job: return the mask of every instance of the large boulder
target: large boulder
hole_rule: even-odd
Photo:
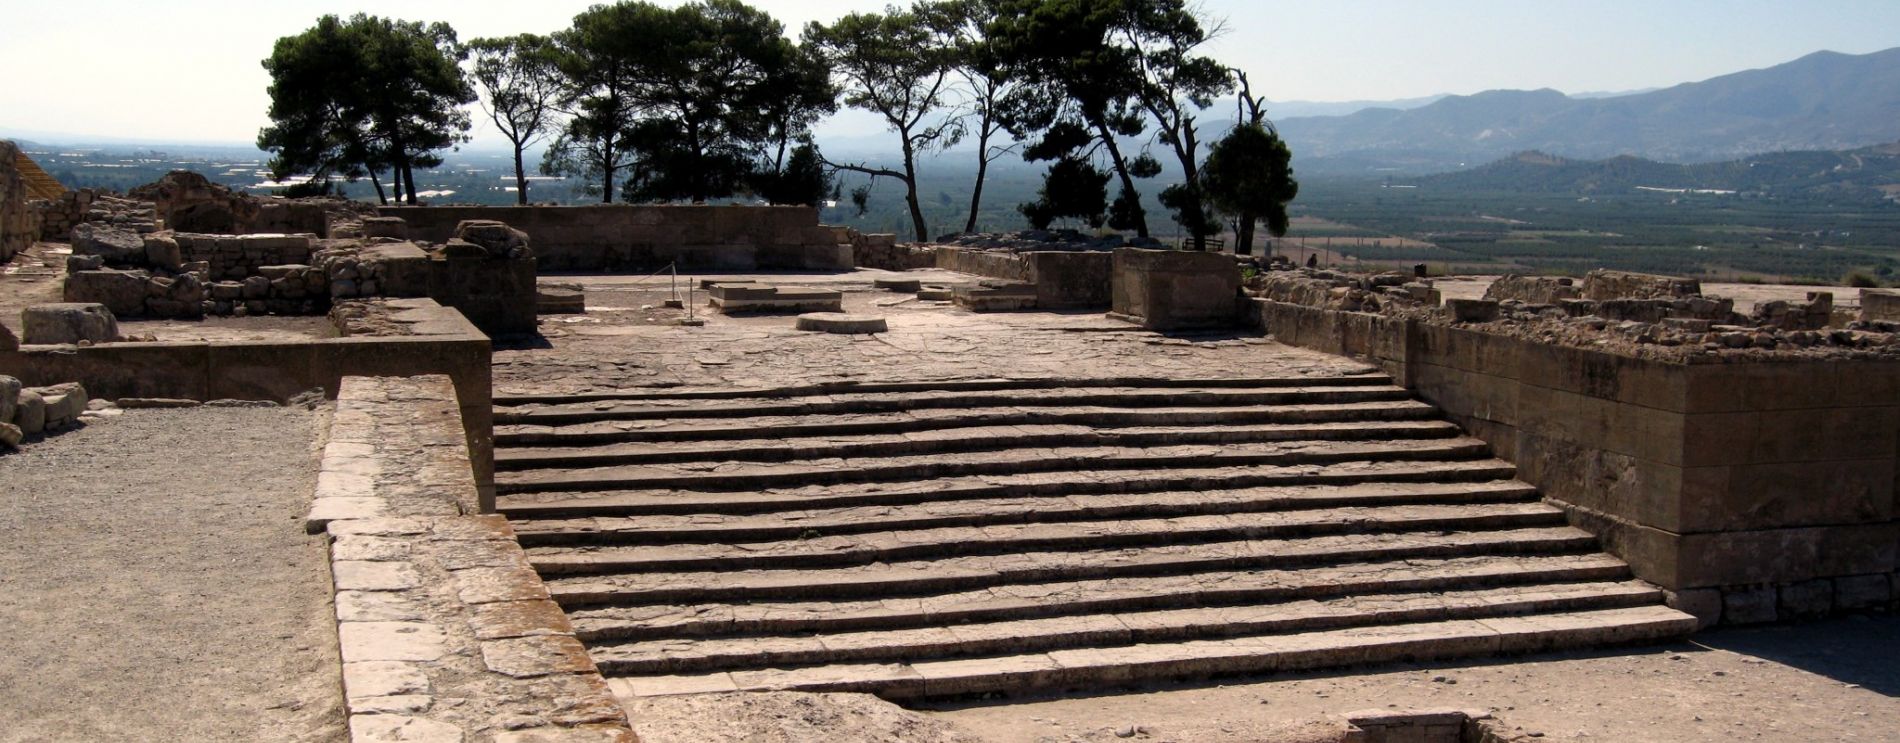
[[[528,245],[528,234],[501,222],[493,220],[465,220],[458,223],[453,237],[484,248],[491,257],[521,260],[533,257]]]
[[[389,238],[399,240],[408,240],[408,227],[405,220],[400,217],[377,216],[363,218],[361,224],[362,235],[366,238]]]
[[[147,235],[143,237],[146,264],[170,270],[175,272],[181,270],[184,262],[184,256],[180,245],[175,239],[165,235]]]
[[[105,305],[96,303],[55,303],[31,306],[22,311],[23,342],[30,345],[47,344],[70,344],[85,341],[96,343],[108,342],[117,339],[119,335],[115,316]]]
[[[107,265],[143,264],[146,252],[145,241],[141,234],[133,230],[90,222],[83,222],[72,229],[71,246],[74,255],[87,256],[99,256]]]
[[[95,303],[104,305],[114,316],[136,316],[144,314],[150,276],[142,272],[103,269],[70,274],[66,278],[62,297],[66,303]]]
[[[34,389],[44,401],[45,411],[45,421],[44,425],[46,430],[58,430],[77,422],[80,415],[88,409],[88,396],[83,386],[77,383],[66,383]]]

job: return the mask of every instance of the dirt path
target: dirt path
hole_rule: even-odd
[[[1300,674],[1047,700],[1030,699],[943,706],[927,714],[993,743],[1116,741],[1130,728],[1142,729],[1132,740],[1222,743],[1305,739],[1282,732],[1286,724],[1368,709],[1452,708],[1493,712],[1509,726],[1551,741],[1643,743],[1754,741],[1890,741],[1900,723],[1900,616],[1846,618],[1802,625],[1708,631],[1674,645],[1585,653],[1551,654],[1460,663],[1384,666],[1324,674]]]
[[[291,408],[208,408],[128,411],[119,417],[42,441],[0,459],[0,627],[0,741],[339,741],[345,737],[325,551],[319,538],[304,534],[301,523],[313,486],[320,415]]]

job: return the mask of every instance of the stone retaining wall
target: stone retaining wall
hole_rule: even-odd
[[[380,207],[379,214],[403,218],[410,238],[442,244],[452,237],[457,224],[466,220],[497,220],[528,233],[541,271],[592,271],[653,270],[675,262],[680,269],[777,270],[850,270],[854,265],[850,244],[841,244],[835,229],[819,224],[815,208],[792,206],[675,206],[589,205],[585,206],[480,206]]]
[[[426,299],[384,301],[368,311],[376,317],[357,326],[376,334],[288,341],[237,341],[121,342],[82,346],[25,346],[15,351],[0,351],[0,371],[35,387],[78,380],[95,398],[174,398],[195,400],[236,399],[284,402],[305,391],[321,388],[334,397],[344,376],[444,374],[455,382],[476,480],[482,488],[484,508],[492,509],[493,490],[491,341],[458,313]]]
[[[1519,467],[1519,475],[1568,512],[1572,522],[1597,534],[1642,577],[1675,592],[1675,604],[1709,622],[1750,623],[1888,606],[1900,592],[1900,521],[1896,521],[1896,452],[1900,450],[1900,361],[1852,360],[1683,364],[1562,346],[1461,327],[1256,300],[1256,319],[1280,342],[1362,358],[1382,368]]]
[[[351,377],[343,379],[307,526],[329,536],[342,676],[352,742],[493,740],[499,743],[635,743],[626,715],[520,547],[505,517],[479,514],[479,499],[461,432],[457,389],[447,376]]]

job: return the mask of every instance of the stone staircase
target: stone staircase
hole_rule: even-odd
[[[1322,378],[1011,380],[868,384],[764,390],[690,389],[561,396],[497,396],[497,469],[500,508],[612,685],[629,696],[743,689],[853,690],[900,698],[1117,686],[1137,682],[1653,641],[1687,635],[1694,623],[1549,506],[1504,463],[1381,374]]]
[[[14,166],[21,176],[27,188],[27,199],[57,199],[66,192],[66,188],[44,170],[23,151],[16,151]]]

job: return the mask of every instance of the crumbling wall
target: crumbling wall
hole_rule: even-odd
[[[1700,281],[1686,278],[1600,269],[1587,273],[1582,283],[1581,292],[1583,298],[1595,300],[1645,298],[1661,299],[1701,295]]]
[[[39,239],[40,226],[37,211],[29,207],[25,181],[13,165],[19,150],[12,141],[0,140],[0,263],[4,263]]]
[[[713,206],[590,205],[584,206],[381,206],[379,214],[404,218],[410,238],[442,244],[454,236],[455,227],[463,221],[500,221],[525,232],[533,242],[541,271],[588,271],[653,270],[673,263],[683,270],[719,269],[848,270],[854,267],[851,245],[839,242],[837,231],[818,222],[816,208],[793,206]]]
[[[1582,293],[1572,279],[1562,277],[1528,276],[1511,274],[1500,277],[1487,288],[1484,298],[1497,301],[1516,300],[1534,304],[1556,304],[1561,300],[1581,298]]]

